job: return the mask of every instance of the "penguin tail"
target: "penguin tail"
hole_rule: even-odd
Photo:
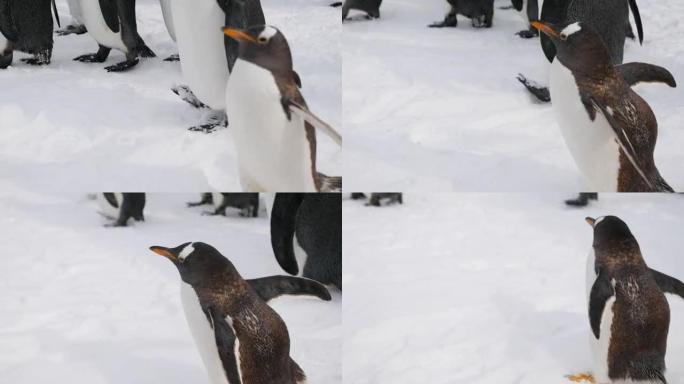
[[[305,278],[289,276],[271,276],[262,278],[247,280],[247,282],[266,303],[275,298],[283,295],[308,296],[313,296],[325,301],[331,301],[331,295],[324,285],[316,281]]]
[[[306,384],[307,379],[305,374],[302,369],[294,360],[290,359],[291,361],[292,372],[295,384]]]
[[[320,185],[320,192],[342,192],[342,177],[336,176],[328,176],[323,174],[319,172],[317,173],[318,185]]]

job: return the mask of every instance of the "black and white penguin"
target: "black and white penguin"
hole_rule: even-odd
[[[277,193],[271,211],[271,243],[276,259],[281,267],[287,272],[293,275],[298,275],[313,279],[327,285],[334,285],[342,291],[342,217],[341,194],[335,193],[324,193],[320,194],[312,193]]]
[[[379,9],[383,0],[345,0],[342,6],[342,20],[347,19],[349,11],[353,9],[365,12],[368,19],[375,19],[380,18],[380,13]]]
[[[155,57],[154,53],[145,43],[138,33],[135,8],[135,0],[79,0],[80,9],[82,13],[83,22],[90,36],[98,42],[99,48],[98,53],[82,55],[74,59],[76,61],[94,63],[103,63],[108,57],[111,49],[117,49],[125,54],[127,60],[104,68],[109,72],[120,72],[125,71],[137,65],[140,57]]]
[[[196,242],[183,244],[174,248],[154,246],[149,249],[169,259],[178,269],[181,279],[181,299],[188,324],[212,384],[254,384],[263,383],[304,384],[306,379],[304,372],[290,356],[290,340],[286,325],[282,319],[266,302],[282,294],[299,294],[316,296],[324,300],[331,300],[326,288],[311,280],[279,276],[245,281],[229,260],[213,247],[204,243]]]
[[[588,205],[590,200],[598,200],[598,193],[579,193],[578,198],[565,200],[565,204],[569,206],[578,207],[584,207]]]
[[[276,27],[261,25],[242,30],[225,28],[224,33],[239,42],[239,54],[226,87],[226,109],[231,121],[231,131],[236,149],[241,185],[246,192],[320,192],[341,188],[341,178],[330,178],[316,171],[316,129],[320,129],[341,146],[341,136],[330,126],[310,111],[300,91],[301,80],[293,69],[292,56],[285,36]]]
[[[191,202],[186,204],[191,207],[199,206],[207,204],[214,205],[214,211],[203,213],[210,215],[226,215],[226,209],[230,207],[240,209],[240,215],[244,217],[258,217],[259,209],[259,193],[202,193],[202,199],[198,202]]]
[[[471,19],[472,26],[476,28],[491,28],[493,23],[494,7],[494,0],[447,0],[447,12],[443,21],[433,23],[428,26],[432,28],[453,27],[457,27],[457,15],[459,14]]]
[[[664,68],[642,63],[630,63],[617,66],[613,64],[608,50],[600,37],[593,29],[577,22],[556,26],[549,23],[533,22],[555,45],[558,54],[550,69],[550,90],[557,121],[567,145],[579,169],[589,181],[594,192],[672,192],[672,188],[663,179],[657,169],[653,157],[657,136],[657,121],[648,104],[629,87],[638,81],[660,81],[673,87],[677,85],[671,74]]]
[[[172,90],[189,104],[206,110],[199,125],[189,129],[193,131],[211,132],[217,128],[226,126],[228,122],[225,111],[226,105],[226,84],[238,54],[238,43],[218,32],[226,25],[234,28],[243,29],[251,25],[261,25],[265,23],[263,11],[259,0],[230,1],[226,0],[197,0],[193,1],[171,1],[171,10],[183,77],[188,87],[176,87]]]
[[[84,24],[83,20],[84,20],[82,12],[80,6],[79,0],[67,0],[67,2],[72,19],[72,23],[64,28],[57,31],[57,35],[64,36],[74,34],[80,35],[81,34],[87,33],[87,29]]]
[[[110,226],[123,227],[127,226],[128,221],[132,218],[136,221],[144,221],[144,209],[146,201],[146,197],[145,193],[103,193],[98,195],[98,201],[102,210],[102,214],[106,217],[116,221]]]
[[[5,0],[0,2],[0,69],[4,69],[12,64],[14,50],[32,54],[33,58],[25,58],[20,60],[30,65],[48,65],[51,60],[53,45],[53,22],[51,4],[54,9],[54,0],[36,0],[32,1],[20,0]]]
[[[588,308],[591,331],[591,341],[594,360],[594,382],[601,383],[627,382],[631,383],[666,384],[665,373],[665,357],[670,319],[669,305],[653,273],[670,278],[648,268],[642,256],[638,243],[625,223],[616,216],[605,216],[597,219],[587,217],[586,221],[592,226],[594,235],[593,244],[587,262],[587,286]]]
[[[368,205],[373,206],[380,207],[383,203],[389,205],[397,203],[399,204],[403,204],[403,193],[372,193]]]

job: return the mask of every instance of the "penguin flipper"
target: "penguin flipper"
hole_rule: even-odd
[[[656,282],[659,287],[664,293],[668,293],[677,295],[684,298],[684,283],[677,279],[650,268],[649,268]]]
[[[590,295],[589,306],[589,312],[590,324],[594,335],[598,340],[600,336],[600,330],[601,320],[605,307],[607,301],[615,294],[614,289],[604,271],[599,271],[597,278],[592,287]]]
[[[631,9],[637,28],[639,39],[640,44],[644,43],[643,42],[643,28],[642,24],[639,10],[635,0],[629,0],[629,5]]]
[[[119,10],[116,1],[106,0],[99,0],[100,8],[102,12],[102,15],[107,25],[112,32],[117,33],[120,31],[119,14]]]
[[[342,146],[342,138],[340,134],[331,126],[325,122],[302,105],[298,103],[293,100],[287,100],[288,108],[290,112],[298,116],[310,124],[317,129],[320,130],[327,135],[332,139],[340,146]]]
[[[322,284],[310,279],[290,276],[272,276],[261,278],[246,280],[249,285],[253,288],[262,299],[266,302],[283,295],[308,295],[317,297],[325,301],[331,301],[331,296],[326,287]]]
[[[294,252],[293,243],[295,234],[296,214],[304,198],[304,194],[290,193],[276,193],[271,212],[271,243],[274,254],[279,265],[288,273],[292,275],[297,275],[299,271],[299,267]]]
[[[119,205],[116,199],[116,195],[113,193],[103,193],[104,197],[109,204],[115,208],[119,208]]]
[[[209,321],[215,335],[215,341],[217,346],[220,359],[227,378],[230,384],[241,384],[242,382],[239,371],[237,358],[235,354],[235,345],[237,338],[232,326],[223,318],[219,315],[217,310],[212,307],[202,308]]]
[[[653,184],[648,178],[643,170],[636,161],[636,151],[625,128],[629,124],[625,124],[625,118],[631,114],[624,110],[626,105],[634,106],[631,102],[625,103],[618,106],[608,107],[599,102],[595,97],[585,92],[579,94],[592,122],[596,116],[596,109],[600,110],[603,115],[606,119],[616,135],[616,141],[632,165],[643,180],[652,190],[656,190]]]
[[[672,74],[665,68],[655,65],[644,63],[632,62],[630,63],[616,65],[615,68],[624,80],[628,83],[630,87],[642,82],[659,82],[664,83],[671,87],[676,88],[676,82]]]

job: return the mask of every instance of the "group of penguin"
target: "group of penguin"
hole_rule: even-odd
[[[179,272],[181,281],[181,300],[190,331],[212,384],[306,383],[306,376],[303,370],[290,356],[290,337],[285,321],[267,304],[270,300],[283,295],[308,295],[330,302],[331,296],[326,285],[342,291],[342,231],[341,194],[293,193],[278,193],[265,205],[269,207],[271,243],[275,259],[282,269],[294,276],[272,276],[254,279],[244,279],[229,259],[213,246],[200,242],[187,242],[175,247],[151,246],[152,251],[169,259]],[[205,194],[200,202],[188,204],[192,206],[214,202],[218,209],[233,205],[253,215],[258,209],[258,195],[252,194],[216,194],[210,198]],[[144,219],[142,212],[145,202],[145,194],[114,194],[102,197],[110,204],[115,204],[134,218]]]
[[[548,88],[538,86],[520,74],[518,78],[535,97],[544,102],[551,101],[563,137],[578,168],[588,181],[588,190],[599,192],[674,192],[659,172],[653,159],[658,131],[657,120],[648,103],[631,88],[635,85],[644,82],[662,83],[676,88],[676,81],[668,70],[659,66],[643,63],[623,63],[624,44],[627,37],[634,37],[629,20],[630,8],[635,20],[639,42],[643,42],[643,30],[636,0],[544,0],[540,15],[537,0],[512,0],[513,5],[530,24],[530,29],[517,33],[522,37],[530,38],[542,32],[540,36],[542,51],[551,64]],[[447,0],[449,10],[444,20],[429,27],[456,27],[458,14],[471,18],[475,27],[492,27],[494,0]],[[373,1],[355,0],[363,5],[355,8],[369,12],[367,7],[379,3]]]
[[[181,69],[188,86],[173,87],[173,91],[194,107],[204,110],[202,121],[190,130],[209,132],[228,125],[235,144],[240,182],[245,192],[329,192],[341,190],[342,177],[330,177],[318,171],[316,159],[316,130],[322,131],[341,146],[342,136],[332,127],[310,111],[301,92],[302,80],[293,67],[293,61],[288,41],[280,30],[267,24],[259,0],[230,1],[223,0],[172,1],[160,0],[161,10],[169,34],[178,46]],[[75,24],[58,31],[59,36],[87,32],[100,46],[96,53],[82,55],[73,60],[100,64],[107,59],[113,48],[125,54],[125,61],[104,68],[112,73],[126,71],[136,66],[141,58],[156,56],[138,34],[135,0],[67,0]],[[5,0],[0,5],[0,70],[11,65],[15,49],[35,56],[21,60],[29,64],[46,65],[50,63],[53,45],[53,17],[51,5],[59,21],[55,0]]]

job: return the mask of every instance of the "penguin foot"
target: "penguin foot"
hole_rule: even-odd
[[[72,60],[76,61],[90,63],[102,63],[107,60],[105,59],[108,57],[100,55],[99,52],[98,53],[88,54],[82,55],[77,57]]]
[[[533,37],[538,37],[539,35],[538,31],[535,29],[533,30],[530,29],[526,30],[522,30],[516,33],[519,37],[526,39],[535,38]]]
[[[456,14],[448,14],[443,21],[439,22],[435,22],[427,26],[430,28],[438,28],[453,27],[457,27],[457,18]]]
[[[127,60],[123,62],[118,63],[114,65],[105,67],[106,72],[123,72],[128,70],[134,67],[139,63],[139,59],[135,59],[131,60]]]
[[[594,378],[591,374],[583,373],[584,374],[570,375],[566,376],[570,381],[578,383],[586,382],[595,384],[596,383]]]
[[[47,59],[35,57],[33,58],[22,58],[21,61],[29,65],[38,66],[46,65],[50,64],[50,59]]]
[[[180,57],[179,54],[173,54],[163,60],[164,61],[171,62],[175,62],[180,61]]]
[[[200,125],[189,128],[188,130],[195,132],[212,133],[217,130],[228,126],[228,120],[225,111],[221,110],[213,110],[209,109],[205,114],[204,112]]]
[[[69,25],[63,29],[57,30],[55,33],[59,36],[65,36],[73,34],[79,35],[87,33],[87,28],[83,25]]]
[[[220,215],[225,216],[225,210],[223,211],[204,211],[200,214],[203,216],[218,216]]]
[[[171,88],[172,92],[181,97],[181,99],[189,104],[194,107],[200,109],[208,109],[209,107],[203,103],[197,98],[189,87],[185,85],[178,85],[180,86],[175,86]]]
[[[227,124],[219,123],[206,123],[208,124],[203,124],[196,126],[195,126],[188,128],[189,131],[194,132],[199,132],[203,133],[208,134],[215,132],[217,130],[227,127]]]
[[[490,21],[488,21],[485,15],[482,15],[471,19],[472,26],[475,28],[490,28],[492,25]]]
[[[547,87],[543,87],[534,82],[529,80],[522,74],[518,74],[517,80],[523,84],[529,92],[533,94],[538,100],[545,103],[551,101],[550,93]]]

